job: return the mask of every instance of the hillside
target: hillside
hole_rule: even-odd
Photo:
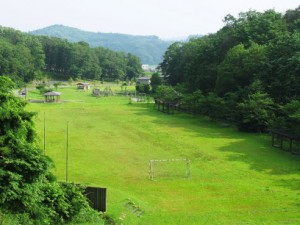
[[[85,31],[75,28],[65,26],[61,25],[54,25],[48,27],[30,32],[31,34],[38,35],[42,35],[61,38],[69,40],[71,42],[75,42],[84,41],[88,43],[91,47],[96,47],[100,46],[116,51],[122,51],[127,53],[131,53],[138,56],[143,64],[159,64],[165,51],[172,42],[170,41],[165,41],[160,39],[156,36],[137,36],[124,34],[112,33],[98,33]]]

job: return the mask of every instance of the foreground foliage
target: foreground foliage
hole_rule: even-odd
[[[0,76],[0,153],[0,208],[5,212],[18,215],[21,224],[28,224],[28,220],[32,224],[63,224],[71,220],[83,210],[89,209],[86,199],[82,192],[81,188],[73,184],[57,183],[50,170],[54,166],[49,157],[45,156],[37,145],[33,122],[33,117],[35,114],[25,110],[26,103],[21,99],[14,96],[12,92],[14,85],[10,79],[6,77]]]

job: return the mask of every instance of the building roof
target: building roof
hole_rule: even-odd
[[[89,83],[87,82],[81,82],[77,83],[77,85],[89,85]]]
[[[43,95],[45,96],[59,96],[62,94],[60,92],[56,92],[52,91],[53,92],[48,92]]]

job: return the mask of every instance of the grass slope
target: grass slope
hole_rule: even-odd
[[[43,148],[43,131],[44,111],[46,115],[46,154],[52,158],[56,165],[54,172],[60,180],[65,180],[66,125],[69,120],[69,181],[108,188],[108,213],[124,224],[147,224],[151,225],[172,224],[300,224],[300,192],[299,157],[279,151],[271,147],[270,138],[266,135],[239,133],[236,129],[223,127],[204,118],[184,114],[166,115],[153,109],[153,105],[138,103],[128,104],[128,97],[92,97],[89,92],[78,92],[73,88],[60,89],[63,99],[77,101],[54,104],[32,103],[28,106],[28,110],[38,112],[36,119],[37,131]],[[191,160],[191,177],[187,179],[179,177],[158,178],[151,182],[148,175],[150,159],[186,158]],[[139,218],[132,208],[126,205],[130,201],[145,213]],[[29,94],[33,97],[38,95],[33,91]]]

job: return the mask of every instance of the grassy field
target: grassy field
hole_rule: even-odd
[[[59,180],[64,181],[66,176],[65,162],[66,148],[66,134],[67,120],[69,124],[69,181],[88,185],[108,188],[108,213],[122,224],[136,224],[155,225],[170,224],[174,225],[193,224],[300,224],[300,158],[271,147],[269,135],[239,133],[236,129],[226,127],[202,117],[183,114],[167,115],[156,111],[151,103],[138,103],[128,104],[128,97],[92,97],[90,92],[79,92],[74,88],[62,88],[57,91],[63,92],[61,98],[70,102],[58,103],[30,103],[27,109],[39,113],[35,120],[41,148],[43,148],[43,132],[44,112],[46,116],[46,153],[54,160],[56,167],[54,171]],[[173,159],[176,158],[190,158],[190,178],[184,178],[184,166],[166,176],[156,177],[152,182],[149,178],[149,159]],[[137,208],[144,213],[140,217],[128,203],[134,203]],[[28,98],[39,98],[37,91],[31,91]]]

